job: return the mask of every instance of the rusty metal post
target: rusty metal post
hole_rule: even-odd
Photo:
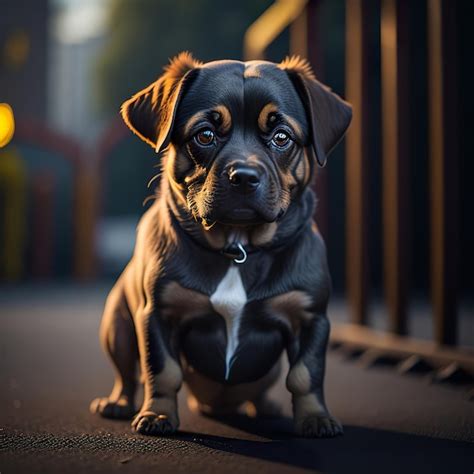
[[[296,19],[291,23],[289,28],[290,34],[290,46],[289,51],[291,55],[297,55],[307,58],[311,65],[318,79],[324,82],[324,39],[318,26],[321,7],[321,0],[309,0],[304,8]],[[318,199],[316,211],[314,217],[320,232],[325,240],[328,240],[329,224],[328,197],[328,174],[326,168],[316,167],[315,191]]]
[[[352,123],[346,138],[346,155],[345,159],[346,183],[346,277],[349,303],[351,314],[351,322],[358,324],[367,324],[368,265],[368,158],[368,116],[369,112],[368,89],[369,80],[367,58],[368,54],[367,13],[367,0],[346,0],[346,47],[345,52],[346,98],[353,106],[353,116]]]
[[[457,102],[456,93],[456,2],[441,0],[428,0],[428,70],[429,104],[428,108],[429,122],[429,151],[431,194],[431,288],[434,316],[434,332],[436,342],[440,344],[455,344],[457,331],[458,225],[458,172],[459,160],[456,133]]]
[[[408,262],[408,232],[410,188],[408,177],[409,155],[408,70],[408,57],[410,45],[408,36],[409,4],[408,0],[383,0],[381,6],[381,47],[382,131],[383,173],[383,232],[384,254],[384,279],[385,295],[389,316],[389,330],[399,334],[407,334],[407,307],[410,276]]]
[[[74,275],[79,280],[86,280],[96,276],[97,269],[95,239],[96,228],[98,224],[100,201],[99,197],[100,179],[99,177],[100,171],[90,164],[85,163],[84,156],[82,162],[78,164],[75,170],[74,195],[74,230],[75,234],[74,247]],[[98,160],[96,157],[94,165],[98,168]],[[87,156],[96,156],[91,153]]]

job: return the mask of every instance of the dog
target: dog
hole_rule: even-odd
[[[313,220],[315,200],[311,185],[317,164],[324,166],[327,156],[343,136],[351,120],[351,106],[316,79],[307,61],[295,56],[281,62],[224,60],[202,63],[183,52],[167,65],[162,76],[121,105],[121,114],[128,127],[159,154],[161,176],[155,201],[140,219],[133,256],[107,298],[100,331],[101,343],[114,364],[116,379],[110,396],[93,400],[90,411],[111,418],[132,419],[133,431],[148,435],[167,435],[178,430],[177,394],[184,380],[192,394],[192,405],[207,414],[233,413],[245,403],[253,403],[257,415],[268,414],[274,408],[266,393],[279,376],[281,353],[286,352],[290,364],[285,384],[291,394],[296,434],[307,437],[332,437],[343,433],[342,425],[327,410],[323,390],[325,358],[330,326],[326,313],[331,286],[324,243]],[[134,405],[138,361],[144,388],[144,400],[137,414]]]

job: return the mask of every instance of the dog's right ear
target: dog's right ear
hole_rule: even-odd
[[[293,56],[286,59],[279,65],[289,76],[305,107],[311,125],[312,145],[310,151],[320,166],[325,166],[327,157],[344,135],[351,121],[352,115],[352,106],[346,102],[317,80],[307,60],[302,59],[298,56]]]
[[[121,111],[122,118],[130,129],[143,140],[154,148],[158,154],[169,145],[174,119],[179,102],[185,87],[195,78],[202,63],[194,59],[190,53],[184,52],[176,56],[164,70],[164,74],[153,83],[122,104]]]

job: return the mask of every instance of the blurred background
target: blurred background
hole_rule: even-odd
[[[0,461],[1,472],[114,472],[118,468],[132,472],[221,472],[224,465],[232,472],[293,472],[292,467],[329,472],[468,472],[473,463],[474,417],[474,215],[473,104],[472,30],[473,0],[172,0],[0,0],[0,102],[12,105],[17,124],[13,140],[0,151]],[[353,121],[346,137],[330,157],[326,168],[318,169],[315,183],[318,205],[315,217],[326,242],[334,289],[328,312],[332,327],[327,362],[326,399],[333,414],[345,425],[345,437],[328,442],[293,438],[290,400],[283,374],[273,390],[273,398],[283,403],[286,419],[270,421],[243,419],[235,425],[197,415],[186,409],[185,389],[180,392],[181,433],[177,439],[145,438],[130,434],[129,423],[100,419],[87,411],[90,400],[111,390],[113,373],[99,346],[98,331],[106,295],[133,252],[136,224],[147,207],[146,198],[154,193],[155,182],[147,186],[158,165],[155,153],[127,129],[119,117],[121,102],[156,79],[170,58],[186,49],[203,61],[225,58],[282,60],[288,54],[307,56],[319,79],[353,104]]]
[[[201,0],[0,0],[0,101],[11,104],[16,117],[16,134],[0,155],[0,292],[47,284],[81,285],[114,280],[131,256],[137,221],[146,208],[143,200],[154,192],[147,184],[156,171],[156,154],[125,129],[118,116],[119,105],[127,98],[156,79],[169,58],[186,49],[202,60],[265,58],[276,62],[294,53],[308,57],[318,77],[354,105],[354,121],[346,141],[334,151],[326,168],[317,172],[316,191],[320,202],[316,217],[327,244],[334,286],[336,319],[448,344],[474,345],[473,297],[474,233],[472,206],[474,202],[473,161],[469,152],[471,147],[473,78],[469,49],[473,8],[471,1],[319,0],[297,1],[243,0],[238,2]]]

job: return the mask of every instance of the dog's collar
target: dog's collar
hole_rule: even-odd
[[[238,239],[239,235],[238,234],[236,239],[228,242],[224,248],[220,250],[220,253],[238,264],[242,264],[246,262],[248,255],[261,251],[276,252],[292,244],[303,232],[311,223],[305,222],[298,227],[296,231],[289,240],[286,239],[278,244],[262,247],[248,246]]]
[[[231,238],[230,235],[225,246],[219,249],[206,244],[191,232],[184,229],[178,220],[179,210],[172,200],[170,212],[174,225],[182,231],[192,241],[197,245],[210,252],[214,252],[232,260],[238,264],[243,264],[248,260],[248,256],[261,252],[276,253],[290,246],[300,237],[302,233],[312,225],[311,216],[314,210],[314,196],[312,192],[308,192],[304,201],[299,219],[300,223],[292,233],[281,236],[275,241],[260,247],[255,246],[249,243],[247,236],[236,232]]]
[[[193,242],[208,251],[214,252],[224,256],[232,260],[238,264],[242,264],[246,262],[249,255],[261,252],[270,252],[275,253],[287,247],[297,240],[302,233],[311,225],[311,222],[306,221],[299,226],[291,237],[276,244],[266,246],[258,247],[245,243],[241,239],[230,240],[223,248],[219,249],[213,248],[204,244],[190,234],[186,234]]]
[[[242,244],[241,242],[233,242],[226,245],[221,251],[222,254],[228,258],[232,259],[235,263],[239,264],[243,264],[247,260],[248,252]]]
[[[233,229],[228,236],[227,243],[221,251],[221,253],[228,258],[232,259],[234,263],[241,264],[245,263],[247,259],[247,256],[250,250],[245,248],[248,241],[248,234],[238,229]]]

